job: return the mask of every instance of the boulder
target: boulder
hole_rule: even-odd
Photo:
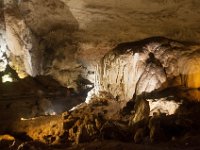
[[[0,148],[3,149],[10,149],[13,145],[14,147],[15,142],[15,138],[13,136],[6,134],[4,135],[0,135]]]
[[[137,101],[135,105],[134,111],[135,111],[134,115],[131,119],[129,123],[130,126],[137,126],[137,128],[140,127],[142,127],[146,125],[148,121],[150,112],[150,109],[148,101],[144,100],[145,99],[141,99]]]
[[[113,140],[130,141],[131,139],[131,134],[129,130],[128,126],[120,122],[116,121],[112,121],[108,120],[109,121],[106,121],[104,125],[102,127],[100,131],[100,135],[99,136],[104,140]]]
[[[136,143],[140,143],[144,140],[146,133],[145,128],[141,128],[137,129],[137,130],[134,136],[134,142]]]
[[[162,119],[160,115],[159,117],[159,114],[154,113],[154,114],[155,115],[150,118],[148,126],[150,131],[150,136],[149,134],[150,138],[150,141],[153,142],[159,142],[164,140],[165,139],[166,139],[164,131],[162,128],[161,123]]]

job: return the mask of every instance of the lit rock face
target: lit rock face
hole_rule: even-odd
[[[78,28],[78,24],[76,20],[71,13],[67,5],[62,2],[58,0],[34,0],[30,1],[22,1],[19,5],[20,10],[27,24],[38,39],[40,44],[42,48],[42,54],[35,59],[41,58],[42,65],[41,72],[43,74],[50,74],[64,85],[70,87],[70,86],[75,87],[74,81],[80,73],[80,65],[75,58],[75,53],[77,49],[77,41],[74,39],[73,34]]]
[[[61,138],[60,138],[63,134],[64,133],[63,126],[63,121],[61,116],[52,116],[44,117],[46,116],[41,116],[41,117],[26,119],[28,120],[18,120],[14,123],[16,124],[9,123],[11,124],[7,125],[12,131],[16,131],[18,133],[25,133],[34,140],[42,142],[48,144],[59,144]]]
[[[5,33],[6,33],[5,30],[4,18],[3,5],[3,1],[0,1],[0,71],[6,70],[5,69],[7,64],[6,53],[5,55],[7,48],[6,49],[6,44]]]
[[[149,101],[150,110],[150,114],[148,115],[153,116],[154,113],[158,113],[157,114],[161,113],[161,112],[166,114],[169,115],[175,114],[177,109],[179,108],[181,103],[180,102],[176,102],[173,100],[168,101],[166,97],[165,98],[155,99],[150,99],[146,100]]]
[[[24,76],[27,74],[33,76],[41,74],[50,74],[62,82],[62,75],[60,72],[68,71],[69,72],[75,68],[80,66],[74,58],[74,54],[77,48],[72,36],[73,32],[78,29],[78,24],[66,5],[62,1],[48,0],[32,0],[30,1],[4,1],[4,6],[5,10],[4,13],[6,29],[6,42],[9,49],[8,56],[10,61],[10,65],[17,71],[19,75]],[[70,72],[65,76],[69,76]]]
[[[38,64],[42,63],[38,59],[34,59],[34,57],[39,57],[37,56],[38,50],[38,43],[36,38],[26,24],[19,10],[15,1],[4,1],[4,5],[5,9],[4,14],[5,14],[6,34],[6,40],[8,47],[10,51],[10,57],[13,63],[12,65],[19,73],[20,74],[24,74],[21,72],[25,72],[28,74],[33,76],[37,75],[40,70]]]
[[[99,91],[106,91],[111,93],[115,97],[119,100],[127,101],[133,98],[133,96],[143,96],[149,93],[162,90],[168,87],[179,86],[183,86],[187,88],[196,88],[200,87],[199,78],[200,72],[199,74],[200,68],[198,64],[200,60],[200,52],[199,45],[191,45],[182,43],[164,38],[159,37],[155,37],[136,42],[128,43],[124,43],[119,45],[112,51],[105,55],[101,62],[101,64],[97,66],[97,70],[95,86],[94,93],[98,94]]]

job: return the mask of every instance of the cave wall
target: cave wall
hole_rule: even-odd
[[[137,96],[148,94],[156,91],[160,91],[166,88],[178,86],[184,87],[190,89],[200,88],[199,78],[200,72],[199,74],[200,68],[199,64],[200,58],[200,50],[198,44],[193,44],[189,43],[179,42],[165,38],[159,37],[150,38],[136,42],[124,43],[119,45],[110,52],[105,55],[102,59],[101,63],[97,66],[97,70],[94,90],[88,95],[94,94],[99,95],[101,91],[106,91],[112,94],[117,100],[126,101],[132,99],[134,95]],[[196,99],[199,99],[198,93],[196,90],[196,97],[192,96]],[[188,96],[186,97],[191,99],[193,98]]]
[[[19,0],[7,1],[5,0],[1,2],[1,14],[1,31],[7,36],[0,37],[1,41],[1,50],[7,51],[8,63],[18,72],[21,77],[28,75],[35,76],[40,74],[52,76],[65,86],[70,87],[77,88],[76,80],[80,75],[88,79],[93,82],[96,82],[95,74],[98,73],[97,65],[105,54],[112,49],[118,44],[123,42],[140,40],[152,36],[162,36],[178,40],[199,42],[199,23],[200,18],[199,11],[199,0],[193,0],[189,1],[185,0],[133,0],[124,0],[126,1],[115,0],[102,1],[96,0],[32,0],[28,1],[24,0]],[[197,83],[196,87],[200,84],[196,76],[194,77],[191,76],[189,80],[195,79],[195,83],[189,82],[193,85]],[[130,69],[125,67],[126,72],[131,74]],[[119,67],[119,73],[123,72],[122,67]],[[131,79],[127,78],[123,81],[128,81]],[[119,88],[118,90],[128,90]],[[127,97],[131,97],[130,92]],[[162,70],[158,67],[157,71]],[[133,61],[132,63],[133,67],[135,65]],[[7,60],[4,59],[5,65]],[[6,43],[8,49],[6,49]],[[122,66],[126,64],[120,64]],[[192,70],[196,70],[194,67]],[[143,57],[148,57],[144,55]],[[115,62],[119,64],[120,62]]]
[[[24,20],[22,15],[21,14],[16,1],[4,1],[4,7],[5,11],[4,12],[6,28],[6,41],[11,57],[11,62],[13,62],[13,66],[20,74],[20,72],[24,72],[32,76],[36,76],[40,70],[40,65],[38,65],[42,62],[40,61],[38,53],[40,53],[40,50],[38,48],[38,42],[36,38],[31,31]],[[15,61],[18,57],[19,62],[15,63]],[[34,58],[34,57],[38,57],[38,58]]]
[[[5,32],[6,34],[5,29],[4,14],[3,8],[4,4],[3,6],[3,1],[0,1],[0,71],[3,71],[6,67],[7,63],[6,54],[5,54],[7,49],[6,46],[6,41]]]
[[[19,76],[23,77],[27,75],[34,76],[42,74],[47,74],[50,72],[49,68],[51,67],[54,73],[57,71],[63,70],[67,68],[66,64],[77,62],[74,59],[74,53],[76,50],[76,41],[71,39],[74,31],[78,29],[78,24],[66,5],[60,1],[56,1],[52,0],[44,1],[32,0],[34,1],[3,1],[1,5],[3,9],[1,14],[2,24],[6,26],[3,28],[6,34],[4,44],[8,46],[6,50],[10,65],[18,72]],[[65,68],[59,68],[62,67],[59,63],[63,63],[63,59],[67,58],[64,65]]]

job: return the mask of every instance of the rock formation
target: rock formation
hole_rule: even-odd
[[[136,147],[133,143],[148,145],[152,149],[160,148],[159,142],[164,142],[168,147],[179,148],[184,148],[198,143],[200,132],[200,120],[198,116],[200,108],[199,102],[200,96],[200,57],[199,6],[199,0],[133,0],[118,1],[114,0],[101,1],[91,0],[0,0],[0,106],[1,110],[0,117],[0,148],[21,150],[26,149],[60,149],[75,145],[75,149],[81,149],[81,143],[89,142],[88,145],[96,142],[110,140],[128,142]],[[12,83],[3,81],[4,77],[11,78]],[[150,144],[158,142],[156,146]],[[121,149],[120,145],[115,148]]]
[[[48,74],[53,70],[54,70],[52,74],[58,80],[62,81],[64,85],[66,81],[70,87],[70,81],[74,81],[72,80],[70,74],[73,74],[73,69],[80,66],[74,59],[74,53],[76,49],[76,45],[73,46],[71,42],[72,33],[78,29],[78,25],[75,19],[72,15],[68,8],[63,2],[59,1],[50,0],[46,1],[40,1],[34,0],[32,1],[6,1],[2,2],[1,7],[5,9],[1,14],[5,13],[1,18],[2,25],[6,25],[1,27],[2,33],[2,40],[5,38],[4,42],[1,42],[2,46],[2,50],[6,51],[7,57],[9,59],[9,63],[18,73],[20,77],[24,77],[28,75],[32,76]],[[64,82],[63,79],[62,72],[65,72],[67,77],[70,78],[69,83],[66,78]],[[62,65],[64,59],[68,60]],[[79,73],[75,73],[77,74],[74,80],[75,80]],[[7,45],[7,49],[4,48],[6,44]],[[65,66],[68,62],[69,66]],[[59,68],[62,66],[63,68]]]
[[[128,43],[124,43],[119,45],[110,52],[104,56],[101,62],[97,67],[95,86],[94,92],[98,94],[99,91],[106,91],[112,94],[116,98],[121,101],[128,101],[134,97],[140,96],[144,97],[150,93],[154,93],[157,91],[161,91],[164,89],[172,87],[184,87],[188,89],[194,89],[200,87],[199,78],[199,73],[200,69],[198,63],[200,59],[200,50],[198,44],[192,44],[171,40],[164,38],[159,37],[155,37],[136,42]],[[199,100],[198,96],[193,99]]]
[[[1,1],[0,4],[0,71],[4,71],[4,70],[6,67],[8,59],[7,61],[6,56],[6,49],[7,51],[6,44],[6,38],[5,33],[6,35],[5,29],[4,14],[3,8],[4,4],[3,6],[3,1]]]

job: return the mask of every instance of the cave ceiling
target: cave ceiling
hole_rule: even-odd
[[[72,13],[78,22],[80,28],[83,32],[87,33],[83,38],[88,40],[101,41],[113,41],[120,42],[133,40],[137,40],[145,38],[152,36],[163,36],[179,40],[199,41],[199,23],[200,19],[199,15],[200,11],[199,12],[200,1],[196,0],[122,0],[109,0],[105,1],[95,0],[63,0],[69,7]]]
[[[140,40],[146,38],[153,36],[162,36],[173,39],[178,40],[188,41],[199,42],[200,36],[200,32],[199,28],[200,24],[200,8],[200,1],[196,0],[128,0],[109,0],[105,1],[95,0],[62,0],[67,5],[78,22],[80,30],[78,34],[82,42],[81,47],[86,52],[88,48],[90,53],[98,51],[97,48],[101,49],[101,51],[110,49],[110,46],[114,46],[119,43],[123,42]]]

